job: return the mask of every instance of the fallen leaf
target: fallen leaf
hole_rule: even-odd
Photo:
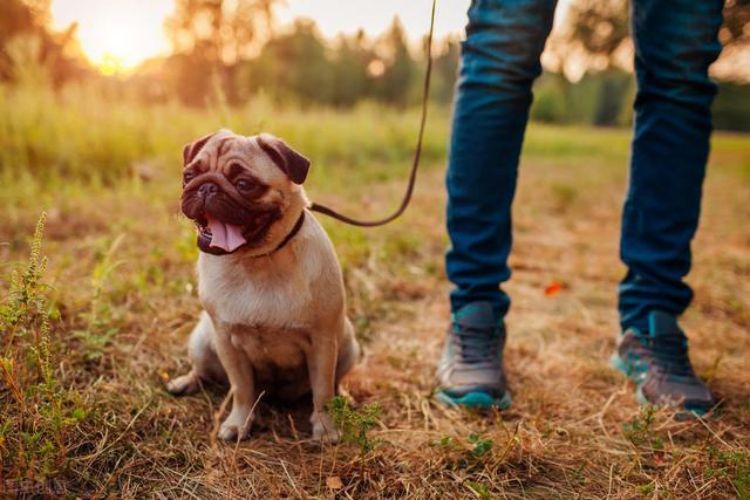
[[[546,296],[551,297],[556,295],[562,290],[563,286],[560,282],[552,281],[545,288],[544,292]]]
[[[326,479],[326,486],[330,489],[334,490],[338,490],[343,488],[343,483],[340,477],[338,476],[331,476]]]

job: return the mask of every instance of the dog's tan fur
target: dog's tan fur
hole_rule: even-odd
[[[207,141],[194,160],[201,161],[213,171],[224,172],[229,161],[238,161],[255,176],[270,187],[261,201],[278,204],[283,214],[270,228],[262,242],[221,257],[201,252],[198,262],[199,296],[204,309],[189,342],[192,371],[169,382],[168,391],[177,394],[196,392],[202,380],[228,380],[233,396],[232,411],[220,426],[219,437],[228,440],[246,437],[253,417],[251,413],[261,390],[284,399],[295,399],[312,390],[314,408],[311,418],[314,438],[335,442],[339,435],[325,409],[326,403],[335,395],[338,383],[359,358],[359,348],[351,324],[345,315],[345,295],[340,267],[332,245],[325,232],[311,213],[306,212],[304,222],[298,233],[283,247],[275,251],[280,242],[289,234],[308,202],[302,186],[291,181],[268,154],[259,146],[257,137],[242,137],[222,130]]]

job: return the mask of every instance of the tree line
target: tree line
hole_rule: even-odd
[[[13,84],[29,66],[43,67],[51,85],[57,89],[69,82],[96,82],[114,96],[130,95],[147,104],[177,100],[188,106],[199,107],[218,104],[239,105],[262,93],[277,102],[306,106],[351,107],[364,99],[402,108],[419,102],[425,61],[424,41],[417,47],[411,46],[397,16],[384,34],[372,37],[362,31],[328,40],[322,37],[313,21],[301,19],[279,32],[273,11],[279,0],[176,0],[174,12],[164,24],[173,48],[171,55],[147,61],[128,76],[104,77],[87,63],[76,45],[75,25],[56,33],[50,29],[49,0],[4,0],[0,20],[0,80]],[[549,42],[547,67],[553,69],[538,83],[537,102],[533,113],[538,119],[561,122],[583,122],[604,125],[620,124],[629,120],[628,105],[633,89],[629,75],[632,53],[628,24],[628,0],[573,0],[564,25]],[[431,98],[437,102],[451,102],[460,51],[459,39],[447,38],[436,42]],[[750,4],[745,0],[727,0],[720,38],[729,50],[750,50]],[[737,116],[750,110],[724,105],[725,112],[735,113],[730,122],[747,121]],[[729,95],[748,97],[747,85],[730,85]],[[591,109],[583,119],[581,109]]]

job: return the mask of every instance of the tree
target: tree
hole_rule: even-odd
[[[445,103],[451,102],[457,77],[457,72],[460,56],[460,41],[456,38],[448,38],[443,42],[444,48],[439,54],[434,56],[432,81],[431,98],[438,102]]]
[[[615,55],[629,40],[628,0],[578,0],[571,5],[566,29],[562,39],[566,52],[563,59],[583,70],[578,76],[583,76],[583,72],[593,69],[600,72],[601,87],[598,96],[593,119],[595,125],[615,125],[622,111],[623,101],[622,96],[626,88],[628,80],[622,78],[621,72],[613,71]]]
[[[395,16],[389,29],[378,44],[383,64],[383,71],[376,81],[378,96],[385,102],[399,106],[405,106],[409,101],[411,86],[416,72],[414,62],[411,56],[407,45],[405,33],[399,19]]]
[[[183,102],[193,105],[203,105],[212,96],[217,85],[231,103],[237,100],[236,79],[236,71],[240,63],[250,57],[261,33],[272,25],[272,7],[276,0],[176,0],[175,13],[164,23],[172,43],[174,55],[170,64],[176,80],[177,93]]]
[[[727,0],[723,12],[724,22],[719,34],[719,39],[725,47],[717,63],[712,66],[712,75],[721,80],[747,84],[750,80],[750,65],[748,61],[750,57],[750,0]]]
[[[563,58],[580,59],[575,62],[587,69],[591,68],[605,70],[613,66],[613,57],[621,48],[626,47],[629,37],[628,0],[574,0],[571,5],[562,45]],[[720,30],[719,37],[726,49],[724,55],[731,57],[739,51],[747,48],[750,44],[750,0],[726,0],[723,13],[724,23]]]
[[[297,19],[292,32],[275,37],[264,46],[258,58],[251,65],[250,78],[256,88],[262,88],[278,99],[291,99],[298,100],[300,104],[313,103],[327,104],[331,103],[332,77],[332,64],[328,57],[326,46],[317,31],[315,24],[311,20]]]
[[[331,92],[332,102],[335,106],[346,107],[354,105],[358,100],[368,97],[372,94],[372,79],[368,72],[368,67],[376,57],[373,51],[367,46],[365,32],[360,30],[353,37],[340,36],[333,51]]]
[[[7,81],[15,79],[19,65],[38,65],[55,86],[59,86],[69,79],[83,74],[86,70],[79,53],[75,56],[69,55],[76,29],[75,23],[61,33],[53,33],[49,28],[50,19],[49,0],[2,0],[3,4],[0,19],[0,81]],[[25,50],[14,53],[12,46],[22,42],[26,45]],[[19,52],[23,52],[23,60],[17,60],[20,56]]]
[[[3,14],[0,18],[0,80],[9,80],[12,75],[12,70],[13,62],[10,54],[8,51],[8,46],[12,39],[20,34],[31,33],[35,30],[35,26],[33,14],[30,8],[25,4],[19,0],[5,0],[5,4],[3,7]]]
[[[613,55],[629,37],[628,10],[628,0],[577,0],[570,6],[567,29],[568,52],[578,51],[583,57],[588,68],[592,66],[606,70],[612,66]]]
[[[723,13],[724,19],[724,24],[720,32],[720,37],[725,46],[730,46],[741,45],[745,46],[750,45],[750,1],[746,0],[727,0],[725,6]]]

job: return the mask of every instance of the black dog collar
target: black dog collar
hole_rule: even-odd
[[[293,239],[302,227],[305,219],[305,211],[303,210],[292,229],[274,249],[266,253],[254,256],[258,258],[270,256],[281,249],[288,244],[291,239]],[[201,249],[203,252],[218,256],[229,255],[244,247],[246,245],[242,245],[230,253],[220,248],[215,248],[211,247],[206,250]],[[198,237],[199,238],[201,237],[200,233]]]
[[[268,256],[280,250],[299,232],[303,225],[305,218],[305,210],[303,210],[295,224],[291,230],[281,242],[272,251],[262,255],[260,255],[257,257]]]

